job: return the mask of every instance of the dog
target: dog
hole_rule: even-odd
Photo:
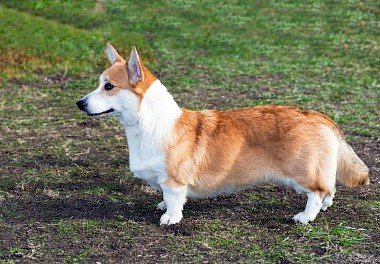
[[[272,182],[291,187],[298,193],[307,193],[306,209],[292,217],[295,222],[306,224],[315,219],[320,210],[324,211],[332,205],[337,181],[349,187],[369,184],[369,171],[367,167],[350,146],[346,143],[338,126],[328,117],[318,112],[306,111],[287,106],[261,106],[232,110],[219,111],[215,110],[193,111],[179,107],[167,89],[143,64],[134,46],[127,62],[121,57],[110,43],[106,44],[106,52],[111,66],[100,75],[98,87],[77,102],[78,108],[92,117],[118,116],[120,123],[124,126],[129,150],[130,169],[134,176],[145,181],[153,188],[163,193],[163,201],[158,204],[157,208],[165,211],[160,220],[160,225],[169,225],[179,223],[183,217],[182,211],[187,198],[205,198],[225,194],[230,194],[250,188],[260,183]]]

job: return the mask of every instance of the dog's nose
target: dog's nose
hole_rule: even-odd
[[[80,101],[76,101],[78,102],[76,103],[78,107],[80,110],[84,110],[84,109],[86,105],[86,104],[85,100],[78,100]]]

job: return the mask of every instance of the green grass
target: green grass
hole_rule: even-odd
[[[379,168],[377,158],[379,154],[379,75],[380,55],[378,19],[380,10],[376,1],[121,1],[45,1],[41,0],[21,1],[0,0],[0,238],[0,262],[28,261],[65,262],[72,263],[121,261],[142,262],[162,262],[315,263],[379,261]],[[109,65],[104,52],[105,42],[109,40],[126,59],[132,46],[136,45],[144,62],[165,84],[181,106],[193,109],[217,108],[222,109],[271,104],[291,105],[328,114],[341,126],[349,141],[370,168],[372,183],[369,187],[349,190],[340,187],[332,209],[319,215],[315,223],[309,226],[295,226],[289,219],[303,207],[305,200],[291,191],[273,186],[257,187],[252,191],[225,198],[189,202],[184,212],[185,220],[178,227],[160,228],[158,224],[160,214],[154,207],[162,198],[130,174],[128,168],[128,150],[123,130],[115,119],[91,120],[76,109],[75,101],[96,87],[98,75]]]

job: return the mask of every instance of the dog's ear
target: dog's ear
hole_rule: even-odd
[[[117,52],[109,42],[107,42],[106,47],[106,52],[109,60],[111,64],[111,65],[118,61],[121,62],[125,62],[125,61]]]
[[[137,84],[138,82],[143,81],[144,77],[144,74],[142,68],[142,64],[141,62],[135,46],[132,49],[129,61],[128,62],[128,67],[129,81],[131,85]]]

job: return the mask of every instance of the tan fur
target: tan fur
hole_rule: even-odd
[[[143,80],[135,84],[131,84],[128,77],[128,68],[125,60],[117,54],[117,61],[110,67],[103,72],[103,76],[107,77],[108,81],[116,87],[109,91],[104,90],[104,92],[110,94],[108,95],[113,95],[117,93],[118,89],[128,89],[132,90],[135,94],[139,96],[140,102],[147,90],[157,78],[140,62],[141,68],[144,76]]]
[[[153,82],[157,80],[157,78],[141,63],[142,70],[144,78],[143,81],[137,83],[133,85],[132,84],[133,91],[139,95],[144,95]]]
[[[322,131],[323,126],[333,130],[337,137],[341,138],[341,133],[339,129],[331,119],[319,113],[299,110],[290,107],[278,106],[261,106],[246,109],[222,111],[209,110],[205,111],[193,111],[185,110],[176,125],[174,134],[167,150],[167,163],[170,183],[178,185],[190,185],[191,190],[201,196],[207,196],[219,188],[242,189],[255,183],[266,180],[272,176],[285,175],[311,191],[318,192],[322,197],[331,191],[325,184],[322,173],[329,150],[325,143],[326,139]]]

